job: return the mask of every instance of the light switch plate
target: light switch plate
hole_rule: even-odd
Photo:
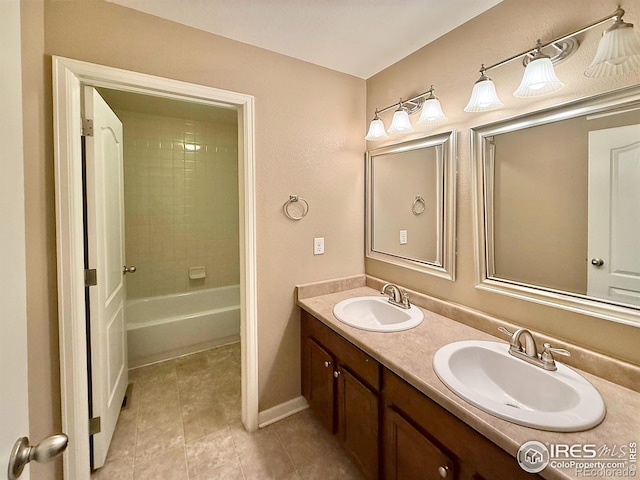
[[[408,231],[406,230],[401,230],[400,233],[400,244],[402,245],[407,244],[408,240]]]
[[[314,255],[319,255],[324,254],[324,237],[318,237],[314,238]]]

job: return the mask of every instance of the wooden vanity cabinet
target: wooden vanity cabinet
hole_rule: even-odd
[[[331,432],[335,434],[334,409],[334,384],[333,367],[335,360],[332,354],[325,350],[311,338],[307,338],[306,345],[303,345],[303,355],[308,357],[308,368],[306,371],[306,377],[307,388],[303,389],[303,393],[311,408],[315,413],[322,424]]]
[[[335,435],[367,479],[379,479],[379,431],[380,401],[379,397],[381,370],[380,364],[304,310],[301,311],[302,370],[302,392],[314,412],[323,424]]]
[[[514,458],[358,348],[307,312],[301,310],[302,393],[319,419],[338,439],[367,479],[396,480],[530,480],[542,477],[524,472]]]
[[[385,368],[383,372],[384,430],[382,435],[384,439],[384,479],[389,480],[440,479],[444,478],[462,480],[529,480],[541,477],[527,473],[521,469],[515,458],[510,455],[430,399],[425,395]]]

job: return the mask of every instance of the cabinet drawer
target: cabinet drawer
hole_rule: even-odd
[[[380,391],[380,384],[381,368],[378,362],[335,332],[323,323],[304,310],[301,310],[301,317],[303,333],[315,339],[336,357],[342,363],[348,365],[349,370],[375,391]]]

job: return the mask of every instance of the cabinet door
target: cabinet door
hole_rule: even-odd
[[[338,399],[337,403],[338,413],[338,437],[346,450],[357,464],[367,479],[378,479],[379,445],[379,398],[374,392],[355,378],[344,366],[340,365],[337,370],[338,386],[337,393]]]
[[[385,444],[385,479],[390,480],[440,480],[444,478],[455,479],[456,475],[454,462],[419,431],[415,428],[394,410],[387,408],[385,412],[385,430],[384,434]]]
[[[333,375],[334,369],[334,360],[332,356],[311,338],[306,338],[306,345],[308,357],[308,389],[306,396],[311,409],[315,412],[321,422],[327,429],[333,433],[335,432],[334,423],[334,379]]]

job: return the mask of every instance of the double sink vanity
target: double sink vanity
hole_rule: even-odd
[[[597,363],[614,378],[624,378],[627,387],[639,384],[640,368],[592,354],[579,347],[563,344],[574,356],[565,359],[553,339],[528,337],[528,333],[484,314],[413,292],[405,300],[389,287],[383,289],[391,295],[381,295],[384,283],[365,275],[297,287],[297,301],[301,309],[302,393],[319,419],[335,435],[366,478],[409,480],[414,478],[493,479],[545,478],[550,479],[576,478],[574,470],[547,466],[539,474],[526,473],[515,458],[521,445],[530,441],[551,444],[615,446],[640,440],[640,393],[597,376],[568,367],[558,359],[571,360],[579,370],[583,360],[586,366]],[[531,361],[523,358],[533,343],[542,352]]]

